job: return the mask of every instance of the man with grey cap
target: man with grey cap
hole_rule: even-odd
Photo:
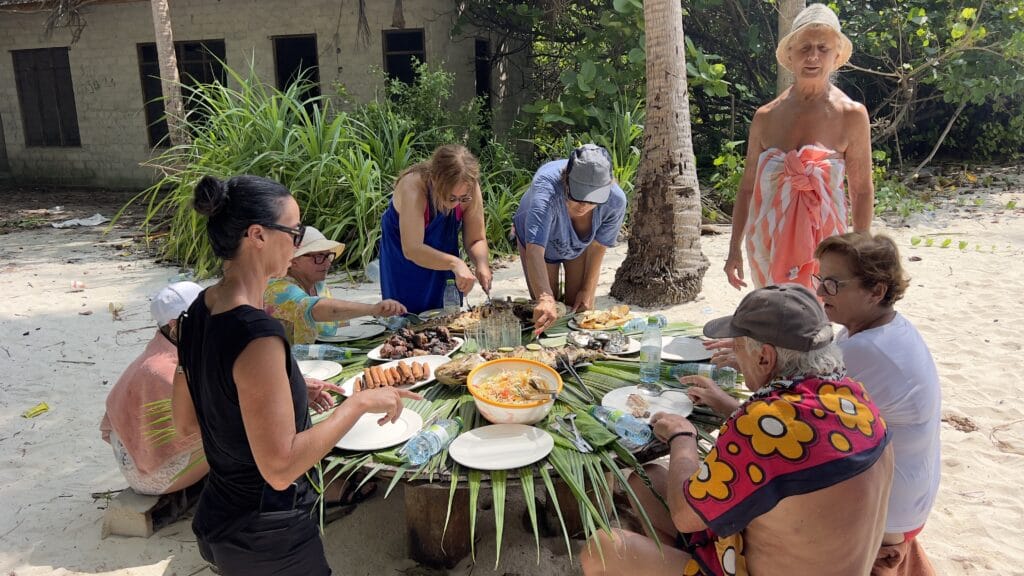
[[[862,576],[869,573],[883,535],[894,460],[886,426],[862,385],[846,376],[841,353],[832,342],[832,327],[813,293],[799,284],[765,286],[745,296],[734,314],[705,324],[704,335],[717,338],[735,337],[737,361],[752,395],[746,402],[723,402],[719,406],[728,417],[707,457],[699,460],[694,427],[683,415],[658,413],[650,419],[656,436],[670,446],[669,468],[654,463],[645,468],[654,488],[668,502],[668,510],[634,478],[630,479],[657,531],[663,556],[656,541],[633,532],[600,533],[605,565],[595,550],[582,556],[586,574],[638,573],[723,575],[728,574],[828,574],[834,576]],[[707,396],[715,383],[700,375],[681,378],[697,401]]]
[[[514,216],[514,231],[521,261],[531,296],[537,303],[534,314],[535,333],[540,334],[557,319],[556,300],[560,300],[577,312],[593,308],[604,255],[607,248],[614,247],[624,219],[627,203],[625,194],[614,180],[612,161],[607,150],[592,143],[574,149],[569,158],[546,163],[537,171]],[[560,294],[559,275],[565,269],[564,294]]]
[[[196,434],[161,443],[148,436],[146,415],[152,402],[171,399],[178,358],[177,353],[177,320],[201,292],[202,288],[193,282],[177,282],[163,288],[152,297],[150,309],[158,329],[140,356],[128,366],[110,392],[106,401],[106,410],[100,425],[102,436],[112,447],[116,462],[131,488],[139,494],[157,495],[175,492],[198,482],[209,470],[203,457],[200,435]]]

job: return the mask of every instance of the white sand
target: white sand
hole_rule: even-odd
[[[146,538],[99,537],[104,504],[89,495],[126,486],[97,430],[108,390],[152,335],[147,298],[178,271],[112,247],[123,240],[101,236],[97,230],[41,230],[0,235],[0,374],[0,575],[56,574],[186,575],[211,573],[198,555],[187,519]],[[1022,361],[1021,327],[1024,323],[1024,212],[1002,209],[1011,198],[1024,205],[1019,185],[1014,192],[986,195],[980,209],[944,210],[938,218],[921,220],[912,228],[875,227],[895,237],[913,280],[905,300],[896,305],[922,332],[938,364],[944,392],[944,414],[958,419],[958,427],[943,423],[943,478],[938,500],[921,539],[940,574],[1024,574],[1024,410],[1021,405],[1024,388],[1013,371]],[[405,555],[401,488],[386,500],[378,498],[327,528],[325,539],[329,560],[338,574],[421,573]],[[520,506],[508,510],[500,574],[560,574],[578,571],[578,562],[570,564],[561,538],[542,539],[540,566],[531,537],[520,526]],[[727,237],[705,237],[702,246],[711,262],[699,300],[667,310],[669,318],[700,323],[731,312],[742,295],[728,286],[722,271]],[[467,559],[451,573],[490,572],[495,563],[492,513],[482,511],[475,568]],[[494,297],[525,294],[517,262],[496,272]],[[599,292],[598,306],[611,304],[607,291],[626,246],[610,251]],[[340,278],[336,295],[370,302],[378,296],[376,285],[350,286]],[[51,410],[32,420],[19,414],[44,400]],[[910,238],[935,233],[935,246],[911,248]],[[117,322],[107,308],[113,302],[124,306]],[[85,290],[72,292],[74,281],[84,282]],[[953,238],[952,247],[938,248],[945,238]],[[969,242],[967,251],[956,248],[960,239]],[[960,430],[972,422],[977,431]]]

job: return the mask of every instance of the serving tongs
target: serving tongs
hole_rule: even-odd
[[[578,451],[582,453],[591,453],[595,449],[583,438],[575,424],[575,414],[570,412],[568,415],[558,415],[549,423],[549,428],[569,440]]]
[[[586,385],[575,369],[575,368],[564,353],[556,354],[556,364],[560,372],[569,372],[584,394],[584,399],[588,401],[592,404],[598,404],[599,402],[591,390]]]

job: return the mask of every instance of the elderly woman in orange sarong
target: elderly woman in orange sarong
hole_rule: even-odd
[[[792,31],[779,42],[776,55],[779,64],[794,73],[796,83],[756,112],[750,129],[745,169],[734,207],[732,234],[725,270],[730,284],[738,289],[745,286],[742,247],[745,238],[753,286],[797,282],[813,290],[811,275],[819,271],[813,252],[823,238],[847,231],[848,215],[852,216],[853,231],[868,233],[873,213],[874,193],[871,175],[871,153],[869,119],[865,106],[853,100],[831,82],[832,74],[849,60],[852,49],[851,41],[842,33],[837,15],[822,4],[811,4],[795,18]],[[843,180],[848,182],[850,197],[847,201]]]

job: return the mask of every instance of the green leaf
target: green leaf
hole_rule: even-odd
[[[507,476],[507,471],[502,470],[498,471],[492,471],[490,475],[494,512],[496,535],[496,558],[494,570],[497,570],[500,560],[501,546],[503,534],[506,498]]]
[[[482,476],[480,470],[470,469],[467,478],[469,489],[470,536],[471,547],[471,556],[475,562],[475,531],[477,511],[477,504],[481,483]]]
[[[912,246],[918,246],[921,242],[921,238],[917,236],[913,236],[910,240]]]
[[[535,539],[537,558],[537,562],[540,563],[540,539],[537,518],[535,481],[532,467],[528,466],[519,469],[520,484],[523,492],[528,514]]]
[[[646,58],[646,54],[644,50],[638,47],[634,47],[629,51],[627,56],[628,60],[631,64],[639,64],[645,62]]]
[[[969,242],[965,240],[961,240],[960,242],[959,240],[958,246],[961,251],[965,250],[968,246]]]
[[[582,64],[579,76],[583,83],[590,84],[596,76],[597,68],[593,61],[587,60]]]
[[[977,9],[972,7],[968,7],[962,9],[960,13],[960,18],[964,20],[972,20],[976,17]]]
[[[952,238],[946,238],[941,244],[941,248],[946,248],[950,246],[952,242]]]
[[[963,37],[966,33],[968,28],[966,24],[962,22],[958,22],[953,25],[951,31],[951,35],[952,39],[957,40]]]
[[[572,546],[570,542],[570,536],[566,527],[558,500],[553,482],[547,468],[542,466],[539,470],[546,488],[547,497],[550,501],[551,506],[555,509],[559,522],[561,526],[564,539],[570,562],[572,561]]]

